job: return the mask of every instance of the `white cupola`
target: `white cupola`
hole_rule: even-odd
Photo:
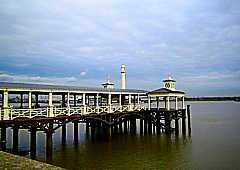
[[[104,83],[102,83],[103,88],[108,89],[113,89],[114,85],[115,84],[111,82],[109,77],[108,77],[106,82]]]
[[[169,75],[167,79],[163,80],[164,86],[164,88],[172,90],[176,90],[176,81]]]

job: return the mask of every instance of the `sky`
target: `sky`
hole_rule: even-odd
[[[190,96],[215,96],[240,95],[240,0],[234,0],[130,0],[43,0],[39,1],[25,0],[1,0],[0,7],[0,81],[51,84],[61,84],[83,86],[100,86],[109,75],[116,88],[120,87],[120,66],[125,63],[127,72],[127,88],[153,90],[162,87],[162,80],[171,74],[177,82],[177,88],[186,92]]]

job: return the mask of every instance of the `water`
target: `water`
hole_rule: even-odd
[[[179,138],[174,135],[168,136],[164,134],[158,135],[146,135],[140,136],[138,132],[136,135],[115,135],[111,137],[100,137],[88,138],[86,137],[83,123],[79,127],[79,143],[75,146],[73,139],[73,133],[72,124],[68,124],[67,129],[67,144],[65,147],[61,145],[61,130],[59,129],[54,135],[53,139],[54,147],[52,164],[69,169],[157,169],[240,169],[240,163],[239,159],[240,151],[240,112],[240,103],[226,102],[191,102],[192,122],[192,137],[179,135]],[[37,138],[37,160],[45,161],[45,134],[38,131]],[[20,130],[20,150],[28,150],[29,146],[29,137],[27,131]],[[12,133],[8,133],[8,147],[11,147],[10,141]]]

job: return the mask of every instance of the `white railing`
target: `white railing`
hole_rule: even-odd
[[[29,109],[18,109],[14,108],[2,109],[0,107],[0,120],[12,120],[12,119],[20,117],[25,117],[32,118],[38,116],[50,117],[54,116],[53,117],[61,115],[67,115],[80,114],[80,115],[92,113],[98,113],[96,114],[103,113],[124,112],[144,109],[144,105],[139,104],[133,105],[114,105],[108,106],[110,105],[104,106],[97,106],[99,107],[93,106],[87,106],[70,107],[66,107],[62,108],[56,107],[51,108],[49,107],[45,108]],[[9,119],[6,119],[6,114],[8,118]]]

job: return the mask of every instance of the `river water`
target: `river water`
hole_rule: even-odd
[[[54,151],[53,152],[53,159],[50,163],[54,165],[70,169],[158,169],[240,169],[240,163],[239,159],[240,153],[240,103],[228,102],[190,102],[191,107],[192,119],[192,131],[191,136],[183,136],[180,134],[177,138],[174,134],[167,136],[163,133],[160,135],[145,135],[141,136],[138,132],[134,135],[115,134],[110,137],[86,137],[85,132],[85,128],[83,124],[79,124],[79,140],[78,144],[74,144],[72,123],[67,125],[67,144],[64,146],[61,145],[61,129],[57,130],[53,138]],[[45,134],[40,131],[37,135],[37,160],[45,161]],[[24,130],[20,130],[20,150],[24,151],[29,149],[29,136],[28,132]],[[11,146],[11,133],[7,134],[9,149]]]

